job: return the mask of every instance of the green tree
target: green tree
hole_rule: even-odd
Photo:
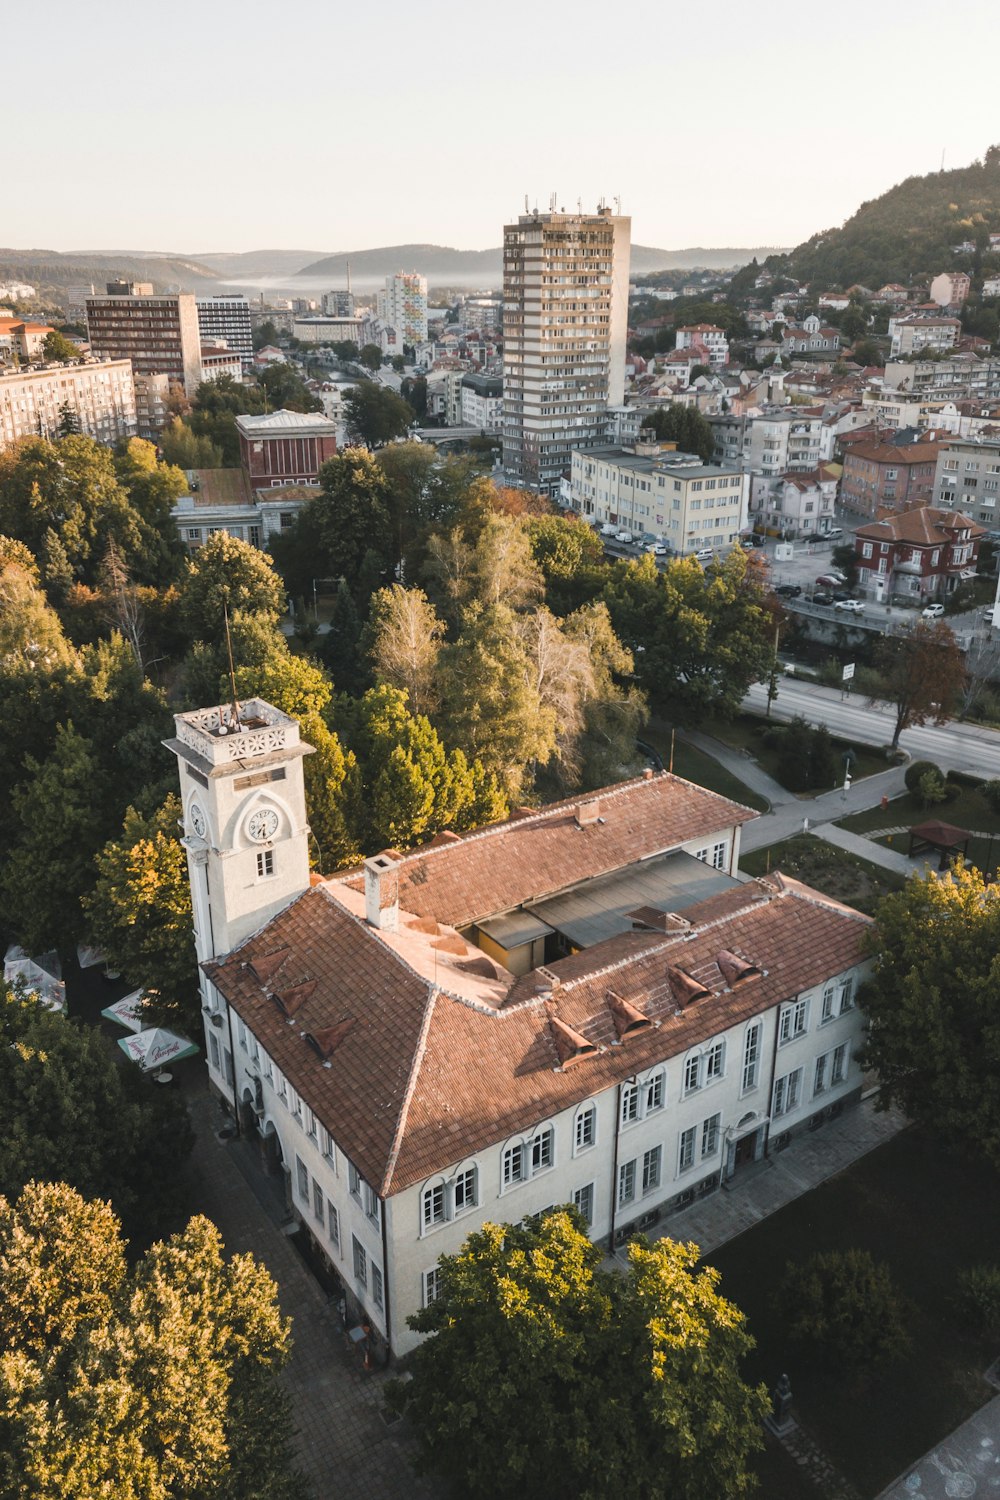
[[[379,346],[375,344],[366,344],[360,348],[357,358],[359,363],[372,372],[379,370],[382,364],[382,352]]]
[[[544,578],[546,602],[556,615],[565,614],[587,602],[601,591],[609,570],[602,543],[591,527],[578,520],[560,516],[532,516],[525,517],[523,522],[535,561],[541,569]]]
[[[647,425],[651,426],[659,440],[675,442],[679,451],[699,454],[704,463],[710,462],[713,454],[714,440],[711,425],[696,408],[673,403],[665,407],[656,408],[648,417]]]
[[[359,354],[359,346],[355,340],[343,340],[335,342],[330,346],[335,356],[340,360],[346,362],[356,361]]]
[[[179,798],[172,794],[151,816],[145,817],[129,806],[120,838],[106,844],[96,857],[97,879],[93,892],[83,900],[93,938],[113,966],[146,992],[147,1001],[165,1023],[192,1032],[200,1023],[200,1007],[187,860],[178,836],[182,810]]]
[[[363,381],[346,392],[344,400],[345,417],[349,431],[356,440],[373,448],[379,448],[407,432],[414,419],[413,409],[396,392],[369,381]]]
[[[59,436],[64,437],[79,434],[81,430],[81,426],[79,416],[75,408],[66,402],[59,407]]]
[[[867,1370],[902,1353],[908,1344],[902,1300],[895,1291],[887,1265],[875,1262],[868,1250],[851,1249],[842,1251],[818,1252],[802,1264],[788,1263],[781,1283],[780,1304],[787,1333],[794,1342],[816,1344],[821,1355],[837,1363]]]
[[[4,1043],[0,1057],[0,1083],[3,1089],[6,1128],[0,1143],[0,1193],[15,1197],[29,1180],[67,1182],[84,1195],[110,1199],[134,1234],[145,1235],[171,1220],[180,1199],[180,1169],[194,1142],[183,1101],[174,1096],[159,1097],[133,1065],[119,1066],[117,1048],[96,1029],[48,1010],[32,995],[18,996],[5,987],[0,992],[0,1023]]]
[[[253,350],[257,351],[268,346],[277,346],[280,336],[279,331],[272,319],[266,319],[253,330],[252,339]]]
[[[882,683],[868,701],[884,701],[894,710],[895,719],[890,749],[897,749],[902,730],[929,722],[940,725],[949,719],[962,692],[966,671],[962,653],[950,628],[944,622],[920,620],[903,634],[883,637],[875,651],[874,664]]]
[[[436,669],[442,643],[443,625],[423,591],[394,586],[374,593],[364,636],[364,649],[371,662],[376,681],[399,689],[405,693],[415,713],[432,713],[437,702]]]
[[[767,1406],[766,1394],[743,1383],[738,1364],[752,1346],[741,1313],[718,1293],[718,1272],[696,1269],[699,1253],[694,1245],[633,1243],[627,1276],[601,1271],[601,1251],[589,1242],[573,1211],[556,1211],[512,1225],[487,1224],[469,1236],[458,1255],[441,1259],[439,1296],[409,1323],[429,1336],[410,1357],[411,1382],[391,1389],[391,1400],[408,1411],[417,1429],[421,1469],[439,1474],[472,1500],[500,1500],[517,1493],[529,1500],[597,1500],[626,1490],[657,1500],[704,1500],[705,1495],[737,1496],[751,1492],[748,1456],[761,1445],[758,1426]]]
[[[941,1140],[981,1153],[1000,1167],[1000,1043],[995,1022],[997,984],[1000,980],[1000,906],[994,887],[986,887],[978,870],[955,868],[948,878],[912,878],[881,901],[869,943],[875,971],[860,995],[870,1024],[864,1064],[878,1074],[884,1105],[897,1104],[914,1120],[931,1124]]]
[[[135,438],[122,444],[116,453],[114,463],[116,476],[127,497],[137,523],[137,534],[132,552],[122,554],[122,560],[136,583],[163,587],[175,581],[180,575],[185,555],[172,514],[173,506],[189,490],[183,471],[170,461],[160,462],[154,444]],[[118,545],[114,536],[109,536],[98,567],[104,563],[108,544]]]
[[[193,1218],[182,1233],[151,1247],[134,1267],[127,1268],[119,1224],[106,1205],[87,1202],[63,1184],[31,1184],[16,1203],[0,1202],[0,1266],[6,1357],[0,1370],[0,1428],[5,1436],[0,1464],[0,1493],[8,1500],[72,1500],[79,1495],[115,1495],[117,1500],[237,1500],[242,1497],[297,1500],[305,1491],[292,1463],[290,1409],[275,1376],[288,1359],[290,1327],[278,1308],[276,1286],[267,1271],[246,1254],[225,1261],[218,1231],[204,1218]]]
[[[0,889],[4,897],[6,922],[24,948],[35,953],[55,947],[69,953],[82,932],[81,899],[94,882],[91,861],[101,830],[93,790],[98,771],[91,743],[76,732],[71,722],[57,726],[54,742],[44,762],[28,755],[23,766],[27,776],[15,786],[11,795],[13,822],[8,831],[6,857],[0,872]]]
[[[251,545],[224,532],[216,532],[191,558],[180,592],[180,613],[183,624],[191,639],[207,642],[218,641],[224,634],[226,608],[231,622],[237,612],[262,616],[273,624],[285,610],[285,592],[270,558]]]
[[[168,463],[185,470],[215,469],[223,466],[223,455],[221,449],[207,436],[199,436],[183,421],[175,417],[160,434],[160,444],[164,459]]]
[[[322,551],[323,571],[327,577],[344,577],[356,593],[366,552],[373,551],[382,565],[387,565],[392,548],[388,499],[388,481],[376,459],[362,447],[348,447],[324,464],[319,473],[320,493],[312,503],[309,525],[313,527]]]
[[[46,336],[43,342],[43,356],[46,361],[65,361],[76,360],[80,358],[80,351],[78,347],[56,329],[52,329]]]
[[[58,617],[49,605],[38,583],[38,572],[26,548],[22,550],[29,562],[0,560],[0,665],[7,670],[17,665],[33,670],[71,663],[75,655],[66,639]],[[4,539],[11,549],[22,546]]]

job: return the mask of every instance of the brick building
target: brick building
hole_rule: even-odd
[[[236,420],[240,446],[240,461],[253,490],[293,484],[315,484],[320,467],[337,453],[336,424],[322,414],[281,411],[259,416],[239,416]]]
[[[878,600],[920,603],[944,598],[976,573],[979,545],[985,529],[963,514],[924,506],[858,528],[855,539],[859,591]]]
[[[902,445],[885,439],[844,445],[844,464],[840,490],[840,502],[844,508],[873,519],[885,512],[899,512],[930,503],[933,497],[937,458],[943,443],[922,438]]]

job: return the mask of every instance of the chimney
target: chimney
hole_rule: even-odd
[[[575,814],[576,825],[581,828],[595,824],[600,820],[600,803],[598,799],[578,804]]]
[[[399,911],[398,874],[395,861],[388,853],[384,852],[364,860],[366,921],[374,927],[386,931],[395,931],[398,926]]]

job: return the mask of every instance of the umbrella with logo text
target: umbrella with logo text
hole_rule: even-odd
[[[101,1015],[122,1025],[134,1032],[139,1032],[142,1028],[145,1011],[143,991],[137,990],[102,1009]]]
[[[161,1069],[170,1063],[198,1053],[199,1048],[187,1039],[162,1028],[151,1028],[119,1040],[117,1045],[145,1072]]]

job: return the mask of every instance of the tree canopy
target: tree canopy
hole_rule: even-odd
[[[345,414],[349,431],[355,439],[373,448],[377,448],[406,433],[414,419],[413,408],[394,391],[366,380],[349,389],[344,398]]]
[[[505,1500],[514,1493],[531,1500],[595,1500],[625,1492],[666,1500],[693,1500],[750,1493],[749,1457],[761,1444],[759,1424],[768,1404],[765,1391],[744,1384],[739,1364],[752,1345],[739,1310],[720,1295],[718,1272],[698,1266],[698,1248],[669,1241],[633,1241],[627,1275],[601,1271],[602,1252],[588,1241],[574,1210],[558,1210],[514,1225],[487,1224],[469,1236],[458,1255],[440,1260],[436,1299],[408,1321],[428,1337],[410,1357],[411,1382],[393,1389],[391,1399],[406,1408],[416,1427],[422,1470],[440,1474],[471,1500]]]
[[[897,748],[902,730],[930,722],[943,725],[949,719],[962,693],[966,672],[963,656],[952,631],[943,621],[920,620],[904,634],[883,637],[876,649],[874,663],[883,685],[872,694],[872,701],[886,701],[896,714],[890,748]]]

